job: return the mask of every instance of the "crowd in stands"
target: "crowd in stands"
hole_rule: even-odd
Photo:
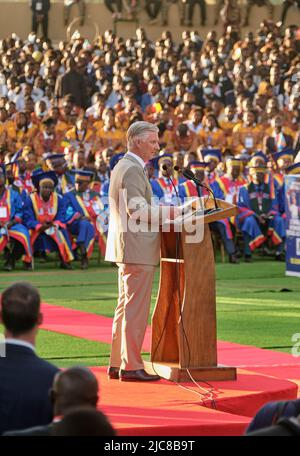
[[[190,196],[207,196],[196,185],[184,179],[180,171],[174,171],[174,166],[188,167],[221,198],[238,205],[239,213],[236,218],[215,223],[211,227],[222,239],[230,262],[235,263],[242,254],[246,261],[252,261],[252,252],[260,246],[267,255],[271,251],[279,261],[284,259],[285,237],[285,195],[284,174],[299,172],[300,163],[300,37],[298,27],[292,25],[284,29],[270,21],[263,21],[256,33],[249,32],[243,38],[238,30],[229,25],[220,37],[214,30],[202,38],[196,30],[185,30],[179,43],[174,42],[171,31],[165,30],[155,43],[149,40],[143,28],[138,28],[134,37],[125,40],[109,30],[92,42],[77,34],[67,42],[61,41],[57,46],[31,33],[24,42],[14,34],[0,42],[0,251],[4,252],[6,270],[14,269],[16,259],[22,258],[26,269],[32,269],[34,256],[44,256],[49,251],[58,251],[62,268],[69,269],[74,258],[80,259],[82,268],[87,268],[95,243],[103,255],[109,212],[107,201],[110,172],[126,150],[126,130],[134,121],[145,120],[158,125],[161,154],[146,165],[155,198],[165,204],[177,204],[178,199],[168,177],[172,175],[180,199]],[[289,199],[292,206],[296,195],[290,194]],[[299,218],[299,211],[293,215]]]
[[[177,4],[179,20],[180,25],[195,26],[198,24],[202,26],[206,26],[207,12],[207,4],[205,0],[146,0],[143,2],[136,0],[105,0],[105,4],[107,8],[112,14],[113,19],[117,21],[122,19],[131,20],[139,16],[140,9],[144,8],[149,18],[149,25],[157,24],[159,21],[164,26],[168,25],[169,21],[169,10],[172,4]],[[225,29],[229,24],[238,28],[242,26],[245,27],[249,26],[249,22],[253,6],[264,7],[267,11],[269,21],[274,19],[274,4],[269,0],[245,0],[245,12],[243,22],[242,19],[242,3],[237,0],[216,0],[214,10],[214,25],[218,24],[220,17]],[[289,9],[294,5],[299,9],[300,5],[300,0],[283,0],[280,15],[281,24],[285,23],[286,17]],[[199,6],[200,20],[196,19],[198,18],[197,4]]]

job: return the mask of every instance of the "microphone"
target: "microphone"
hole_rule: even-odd
[[[162,164],[162,169],[167,172],[167,177],[168,179],[171,183],[176,195],[177,200],[177,204],[179,204],[180,198],[179,200],[179,195],[173,180],[171,176],[170,169],[165,163],[163,166]],[[178,166],[177,168],[179,169]],[[174,168],[175,170],[175,167]]]
[[[215,211],[219,209],[217,203],[214,193],[211,188],[203,184],[197,179],[195,175],[191,170],[187,168],[183,168],[181,171],[184,177],[188,179],[188,180],[192,180],[195,184],[201,187],[206,189],[213,197],[215,207]],[[212,210],[210,210],[206,212],[210,212]]]

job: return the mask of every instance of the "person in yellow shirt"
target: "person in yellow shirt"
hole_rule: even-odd
[[[13,124],[14,123],[10,120],[8,120],[8,115],[6,109],[3,107],[1,107],[0,110],[0,144],[2,144],[2,138],[5,138],[5,133],[6,129],[8,126]]]
[[[85,117],[79,117],[76,122],[75,126],[66,132],[65,139],[76,149],[80,148],[80,149],[84,150],[85,155],[86,159],[94,151],[95,135],[94,131],[88,127],[88,119]]]
[[[103,120],[104,124],[103,127],[98,130],[96,134],[96,150],[102,150],[108,148],[112,148],[115,153],[125,150],[126,146],[125,147],[126,142],[125,133],[122,129],[116,127],[115,118],[115,113],[114,109],[110,108],[106,108],[103,114]]]
[[[226,137],[226,147],[229,149],[233,148],[232,147],[232,136],[233,130],[236,125],[238,125],[239,121],[236,111],[236,108],[232,105],[227,105],[224,112],[225,116],[223,120],[219,122],[222,129],[223,129],[225,137]]]
[[[23,112],[18,112],[15,117],[14,123],[6,125],[4,137],[7,147],[9,151],[14,152],[20,149],[25,146],[32,146],[33,137],[32,137],[30,129],[28,129],[28,124],[26,114]]]
[[[214,148],[223,150],[226,143],[226,139],[223,131],[219,124],[215,115],[211,113],[207,113],[203,118],[203,129],[199,131],[198,136],[200,140],[201,146],[204,148]]]
[[[238,125],[233,128],[233,136],[232,147],[235,154],[246,152],[250,154],[254,151],[262,149],[263,131],[256,123],[256,115],[254,111],[249,110],[243,114],[243,123]]]
[[[121,129],[125,131],[129,128],[129,122],[131,115],[137,112],[141,113],[143,115],[141,107],[139,106],[135,97],[130,95],[124,97],[124,105],[125,103],[124,109],[123,109],[116,113],[115,119],[116,121],[116,126]]]
[[[86,114],[88,116],[89,124],[92,128],[96,131],[103,127],[103,118],[102,120],[103,113],[105,109],[105,98],[103,94],[99,94],[98,99],[94,106],[94,110],[92,115],[89,115],[89,109],[87,109]]]
[[[62,139],[65,135],[67,131],[73,127],[74,125],[69,117],[61,117],[59,108],[57,107],[51,107],[49,111],[49,117],[53,118],[55,121],[55,132],[58,137]]]

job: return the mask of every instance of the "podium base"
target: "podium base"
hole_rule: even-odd
[[[192,381],[190,375],[191,375],[194,381],[225,381],[236,380],[237,375],[236,372],[236,368],[222,365],[193,368],[189,368],[189,374],[186,368],[181,368],[178,363],[156,362],[144,361],[145,368],[148,373],[157,375],[168,380],[176,382],[188,382]]]

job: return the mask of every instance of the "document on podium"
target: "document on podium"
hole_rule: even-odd
[[[186,220],[190,219],[193,214],[197,216],[205,215],[204,214],[204,199],[206,198],[200,197],[191,197],[186,199],[186,201],[181,205],[177,207],[181,210],[181,214],[177,216],[174,220],[167,219],[164,224],[169,224],[178,225],[183,224]]]

